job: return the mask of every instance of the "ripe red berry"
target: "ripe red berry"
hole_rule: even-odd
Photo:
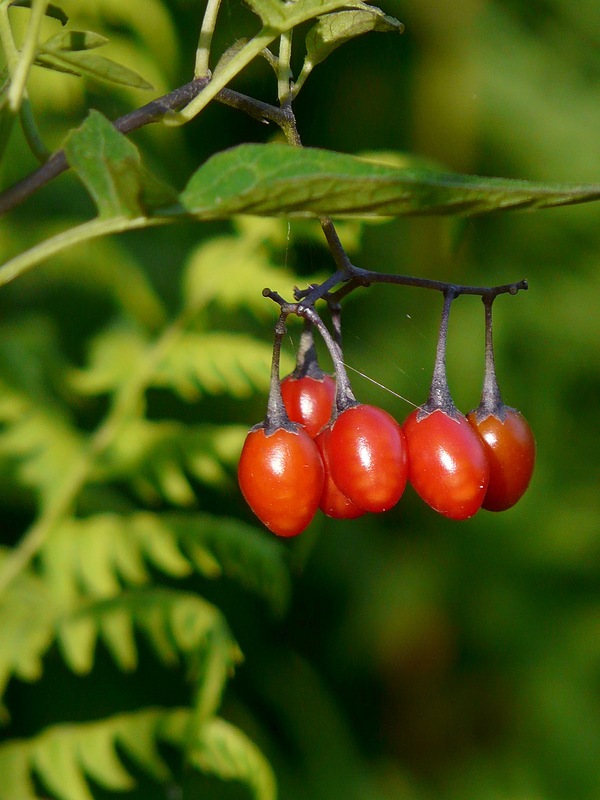
[[[250,507],[259,519],[275,534],[286,537],[294,536],[302,532],[311,521],[319,505],[324,481],[324,468],[316,445],[304,430],[298,427],[296,431],[281,427],[267,435],[263,426],[250,430],[243,447],[238,468],[238,479],[241,490]]]
[[[313,439],[319,432],[330,421],[336,389],[335,380],[323,372],[321,379],[307,375],[297,378],[292,374],[283,379],[281,383],[281,392],[288,416],[294,422],[302,424],[307,432]]]
[[[316,438],[315,442],[319,450],[324,465],[325,475],[323,490],[319,506],[326,515],[338,519],[353,519],[363,515],[365,511],[357,506],[347,497],[342,493],[331,478],[329,463],[328,449],[328,445],[330,434],[330,429],[326,426]]]
[[[451,415],[440,409],[423,413],[422,409],[418,409],[410,414],[403,426],[408,449],[409,481],[422,499],[435,510],[447,517],[458,520],[467,519],[476,513],[482,505],[489,479],[489,467],[482,443],[473,429],[461,414]]]
[[[370,405],[358,404],[343,410],[331,426],[327,450],[331,476],[338,489],[357,506],[365,511],[382,512],[390,509],[398,502],[405,488],[407,477],[407,456],[404,436],[401,428],[394,418],[383,410]]]
[[[469,413],[466,418],[481,438],[490,467],[490,478],[482,507],[491,511],[502,511],[514,506],[527,489],[533,473],[536,446],[533,434],[527,421],[519,411],[503,405],[496,413],[483,413],[477,409]]]

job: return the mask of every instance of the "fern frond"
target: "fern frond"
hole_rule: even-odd
[[[43,581],[29,573],[24,573],[0,596],[0,630],[1,634],[0,657],[0,698],[11,675],[15,674],[22,679],[31,681],[39,678],[42,672],[42,657],[54,640],[55,632],[55,622],[59,611],[52,593]],[[9,550],[2,548],[0,552],[0,564],[1,566]]]
[[[190,331],[182,335],[162,361],[152,379],[152,385],[171,389],[189,402],[195,401],[204,393],[215,395],[224,394],[243,399],[250,396],[258,390],[264,392],[268,389],[272,354],[272,345],[246,335],[222,332],[201,333]],[[293,362],[283,355],[282,369],[291,369]]]
[[[256,800],[275,800],[277,792],[275,779],[269,764],[260,750],[241,730],[221,718],[215,717],[205,723],[200,729],[196,740],[188,755],[189,762],[199,768],[202,772],[214,774],[225,780],[238,780],[247,786]]]
[[[209,487],[223,487],[231,482],[231,473],[235,469],[247,430],[246,426],[232,425],[225,426],[207,425],[190,426],[177,422],[139,419],[130,421],[122,430],[100,466],[97,476],[99,480],[128,481],[144,502],[154,503],[161,498],[181,507],[195,504],[195,495],[186,475],[188,474]]]
[[[159,751],[160,744],[168,744],[183,750],[189,764],[204,772],[209,772],[224,780],[237,780],[247,785],[256,800],[276,800],[275,779],[268,763],[260,751],[239,729],[219,718],[212,718],[195,728],[192,713],[186,708],[148,708],[86,723],[53,725],[33,738],[14,740],[0,745],[0,800],[37,800],[34,785],[34,776],[57,800],[94,800],[88,781],[92,780],[108,791],[127,791],[135,787],[135,781],[124,765],[119,750],[125,754],[142,770],[159,782],[174,780]]]
[[[248,397],[257,390],[265,392],[268,387],[271,358],[271,345],[246,335],[221,332],[203,332],[185,331],[175,337],[167,353],[158,366],[154,375],[149,378],[149,385],[170,389],[189,402],[194,402],[203,394],[220,395],[225,394],[240,398]],[[103,330],[92,342],[86,368],[72,369],[69,374],[69,382],[73,389],[82,395],[97,395],[114,392],[124,384],[142,359],[149,345],[149,339],[137,327],[120,324]],[[291,362],[283,365],[291,368]]]
[[[89,350],[88,359],[89,365],[83,369],[71,369],[68,375],[69,384],[77,392],[84,395],[97,395],[111,392],[123,385],[134,371],[149,345],[149,339],[138,327],[122,322],[103,329],[92,341]]]
[[[123,586],[138,587],[151,581],[148,566],[174,578],[186,577],[194,570],[210,579],[223,575],[238,581],[242,586],[267,600],[275,613],[282,613],[289,599],[290,582],[285,549],[280,542],[264,535],[261,531],[235,519],[183,512],[155,514],[138,512],[126,515],[103,513],[83,519],[69,519],[58,526],[41,551],[42,574],[58,596],[70,604],[83,595],[97,598],[110,597],[119,593]]]
[[[262,289],[266,286],[278,286],[282,292],[293,289],[295,279],[292,272],[276,266],[271,262],[269,250],[264,243],[266,228],[271,231],[273,224],[265,226],[259,224],[257,228],[245,230],[243,235],[230,235],[212,239],[199,245],[192,253],[186,265],[183,283],[185,305],[199,310],[212,303],[227,311],[245,307],[261,318],[275,318],[273,306],[262,297]]]
[[[193,593],[161,588],[126,591],[110,599],[85,603],[78,610],[57,620],[57,639],[67,663],[75,673],[86,674],[93,666],[95,645],[98,638],[102,639],[117,665],[124,670],[133,670],[137,665],[137,648],[134,635],[135,627],[143,632],[159,658],[167,665],[177,664],[181,653],[189,666],[196,670],[210,638],[216,635],[227,644],[219,652],[224,661],[223,675],[227,674],[240,657],[240,653],[219,610],[207,601]],[[213,687],[215,698],[220,695],[224,685]]]
[[[43,504],[48,503],[59,484],[55,477],[69,470],[75,460],[80,457],[83,439],[72,423],[64,403],[54,390],[54,384],[60,384],[65,368],[64,361],[58,350],[54,329],[43,318],[34,317],[17,325],[4,325],[0,330],[0,469],[9,485],[16,484],[30,488],[37,492]]]

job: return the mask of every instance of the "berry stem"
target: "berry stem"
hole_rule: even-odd
[[[420,412],[424,415],[440,409],[450,416],[456,416],[458,412],[450,393],[447,378],[446,359],[448,324],[451,305],[457,295],[454,287],[444,290],[444,302],[438,337],[433,375],[428,400]]]
[[[286,322],[289,311],[283,307],[274,330],[274,338],[271,367],[270,383],[266,415],[262,425],[267,436],[282,428],[295,432],[297,427],[289,418],[283,400],[280,383],[280,358],[282,341],[287,329]]]
[[[295,379],[300,379],[304,377],[309,377],[318,380],[322,380],[325,374],[319,364],[314,339],[314,326],[312,322],[305,318],[304,325],[297,351],[296,358],[296,366],[292,374]]]
[[[297,313],[312,322],[319,332],[325,343],[329,352],[334,366],[336,381],[336,396],[334,416],[351,407],[358,404],[351,387],[350,381],[343,360],[343,355],[340,343],[335,340],[322,320],[313,307],[298,303]]]
[[[476,412],[478,421],[494,414],[500,421],[505,419],[506,409],[501,396],[496,374],[493,341],[492,307],[496,295],[490,293],[482,296],[485,310],[485,369],[483,386],[480,404]]]

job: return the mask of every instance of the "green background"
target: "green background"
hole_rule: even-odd
[[[600,796],[600,470],[597,421],[600,384],[600,224],[600,205],[591,205],[465,220],[409,219],[367,225],[353,259],[360,267],[488,286],[528,278],[530,292],[500,297],[495,305],[497,368],[504,399],[525,413],[537,437],[538,462],[530,490],[516,508],[499,515],[483,512],[464,524],[445,520],[423,505],[410,489],[388,514],[345,523],[322,519],[290,546],[296,570],[291,608],[283,620],[272,620],[262,604],[227,583],[201,585],[202,592],[222,606],[246,656],[225,696],[223,714],[256,738],[276,769],[282,799],[435,798],[454,800],[591,800]],[[409,152],[460,172],[547,181],[596,182],[600,173],[600,6],[587,0],[388,2],[383,9],[406,23],[404,36],[371,34],[340,49],[313,72],[294,107],[304,144],[353,153],[377,150]],[[357,375],[352,382],[358,398],[381,405],[401,420],[428,395],[441,302],[437,293],[376,285],[349,298],[344,317],[346,363],[407,399],[408,404]],[[166,675],[148,651],[142,672],[124,678],[101,651],[91,677],[74,679],[54,651],[46,658],[44,680],[35,686],[13,681],[6,700],[14,715],[6,736],[32,735],[47,723],[96,717],[146,703],[186,701],[181,675]],[[89,338],[118,311],[87,266],[91,251],[80,248],[0,290],[0,316],[18,327],[31,313],[43,313],[56,328],[66,357],[81,364]],[[160,94],[190,79],[200,14],[197,2],[128,2],[120,12],[100,13],[91,26],[112,35],[114,53],[151,80]],[[212,106],[184,129],[148,128],[133,137],[155,169],[179,188],[197,165],[215,151],[244,141],[268,141],[274,131],[230,109]],[[186,223],[115,238],[110,245],[145,271],[168,308],[177,307],[181,269],[193,245],[229,226]],[[142,92],[116,91],[40,75],[31,92],[47,142],[55,148],[90,104],[113,118],[148,100]],[[73,176],[63,176],[0,223],[0,244],[7,257],[66,220],[90,217],[93,210]],[[466,412],[478,404],[483,362],[483,307],[476,297],[462,297],[452,310],[448,358],[449,380],[457,405]],[[206,399],[191,409],[156,400],[160,414],[253,424],[263,415],[264,395],[244,401]],[[301,277],[330,270],[329,253],[314,240],[285,250],[283,256]],[[255,24],[249,10],[226,1],[215,46],[225,48]],[[16,501],[10,486],[3,494],[2,542],[13,545],[30,519],[31,508]],[[266,63],[256,63],[235,88],[274,102],[274,81]],[[5,187],[35,166],[16,134],[1,179]],[[190,777],[182,796],[247,797],[242,788]],[[198,498],[202,508],[251,518],[238,495],[206,492]],[[236,312],[227,321],[232,330],[250,330],[269,341],[269,325]],[[142,778],[134,797],[165,796]],[[16,356],[15,371],[36,369]],[[78,3],[63,4],[76,18]]]

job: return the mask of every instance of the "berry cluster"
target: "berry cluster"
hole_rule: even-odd
[[[319,508],[330,517],[349,520],[370,512],[378,513],[391,509],[400,499],[408,482],[431,508],[450,519],[461,520],[471,517],[481,508],[497,512],[512,507],[523,495],[531,479],[535,457],[535,441],[529,425],[520,412],[503,404],[496,379],[492,339],[492,305],[496,292],[482,293],[486,314],[486,367],[480,406],[465,416],[457,410],[449,392],[446,374],[446,342],[450,306],[457,293],[455,286],[444,291],[444,306],[429,400],[410,414],[402,426],[385,410],[356,401],[342,360],[339,314],[334,313],[335,340],[312,307],[287,304],[276,293],[266,291],[282,308],[275,339],[271,388],[266,419],[249,432],[242,451],[238,471],[240,488],[251,509],[274,534],[288,537],[302,533]],[[288,313],[298,313],[306,318],[295,371],[279,382],[279,353]],[[314,326],[321,332],[335,364],[336,381],[318,366],[313,340]]]

